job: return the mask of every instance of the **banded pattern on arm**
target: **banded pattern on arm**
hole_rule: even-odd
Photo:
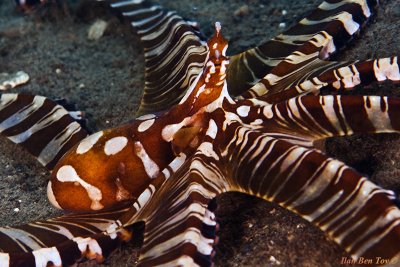
[[[287,101],[272,105],[267,104],[253,113],[259,112],[263,119],[262,125],[271,131],[270,136],[281,138],[295,144],[289,138],[285,138],[286,135],[297,137],[301,137],[313,141],[335,136],[347,136],[355,134],[372,133],[387,133],[400,132],[400,99],[383,96],[339,96],[341,95],[317,96],[308,95],[294,98]],[[255,119],[250,117],[246,121]]]
[[[358,173],[337,160],[327,157],[318,151],[294,145],[284,141],[276,139],[264,133],[232,123],[226,131],[231,134],[233,139],[229,143],[222,151],[222,155],[230,162],[231,182],[237,191],[244,192],[277,203],[282,206],[293,211],[320,228],[356,258],[361,256],[370,258],[381,257],[389,259],[395,259],[400,256],[400,209],[394,205],[393,200],[395,196],[393,192],[380,188]]]
[[[139,261],[139,266],[153,266],[163,264],[174,266],[212,266],[213,246],[216,236],[216,224],[214,212],[215,203],[210,201],[218,194],[225,191],[227,187],[224,170],[221,165],[220,156],[213,150],[211,142],[204,142],[198,149],[192,158],[186,161],[183,166],[170,176],[167,171],[167,179],[165,183],[153,196],[141,215],[145,223],[144,242]]]
[[[83,129],[79,122],[82,119],[80,111],[68,111],[61,105],[54,101],[42,96],[38,96],[22,94],[2,94],[0,100],[0,133],[5,136],[13,142],[22,146],[30,153],[37,158],[40,163],[51,170],[65,152],[88,135],[87,131]]]
[[[304,76],[305,80],[303,82],[296,84],[292,84],[287,90],[279,91],[275,93],[271,92],[264,95],[262,99],[270,103],[277,103],[296,96],[312,92],[313,93],[319,93],[321,89],[337,90],[342,89],[349,90],[360,84],[366,86],[374,82],[381,82],[387,80],[395,82],[400,81],[400,72],[399,68],[400,60],[397,56],[394,57],[354,62],[328,62],[319,69],[313,69],[310,73],[309,77]]]
[[[378,1],[356,0],[328,0],[320,4],[317,9],[293,27],[267,42],[230,58],[230,67],[228,71],[228,83],[230,87],[230,93],[234,95],[240,95],[244,93],[245,98],[263,94],[269,91],[275,92],[287,89],[289,85],[304,79],[303,76],[307,74],[309,70],[324,64],[323,60],[328,59],[330,55],[342,48],[358,34],[361,27],[366,24],[373,14],[374,10],[378,6]],[[275,81],[284,77],[289,80],[277,86]],[[243,93],[250,88],[249,92]]]
[[[46,266],[51,263],[55,266],[68,266],[78,262],[81,258],[94,259],[101,261],[109,255],[119,245],[121,241],[129,239],[131,234],[122,228],[118,218],[127,211],[127,208],[122,207],[117,209],[89,214],[77,214],[66,215],[43,221],[34,222],[20,226],[10,227],[0,227],[0,260],[1,266]]]
[[[178,103],[197,76],[202,70],[206,59],[208,50],[196,26],[193,22],[186,21],[173,11],[169,11],[159,6],[143,0],[107,0],[111,7],[120,11],[125,18],[129,21],[134,29],[140,37],[144,49],[145,63],[145,85],[144,94],[137,115],[139,115],[166,110],[173,105]]]

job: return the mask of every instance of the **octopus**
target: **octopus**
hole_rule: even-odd
[[[66,161],[64,161],[64,165],[59,168],[59,176],[62,177],[58,179],[59,181],[63,180],[64,175],[63,174],[67,173],[70,175],[67,175],[65,179],[73,179],[73,181],[70,181],[75,183],[74,186],[78,186],[75,184],[78,183],[85,188],[85,189],[89,196],[92,196],[92,200],[86,208],[90,210],[101,210],[103,205],[107,205],[107,204],[97,200],[96,196],[98,192],[92,187],[91,187],[90,183],[84,183],[83,180],[79,180],[78,174],[82,172],[80,171],[79,170],[77,174],[73,172],[73,170],[67,166],[71,166],[73,164],[66,164],[65,165]],[[105,154],[114,155],[118,155],[119,152],[117,148],[126,147],[123,145],[125,142],[121,136],[116,136],[104,142],[103,148]],[[75,151],[77,154],[83,154],[87,153],[88,146],[89,148],[88,152],[92,148],[89,146],[97,144],[95,140],[100,140],[95,138],[101,138],[101,136],[99,137],[95,135],[88,139],[84,139],[80,145],[77,145],[77,147]],[[152,157],[145,154],[147,150],[143,148],[140,144],[135,142],[132,146],[134,150],[133,153],[134,153],[139,156],[138,157],[142,159],[146,158],[147,159],[142,161],[144,162],[148,162],[150,166],[152,165],[150,160]],[[175,133],[179,138],[176,139],[185,141],[184,140],[183,136],[188,136],[186,135],[192,136],[197,134],[196,130],[200,127],[197,125],[191,127],[187,125],[185,125],[186,127],[181,131],[183,132]],[[149,114],[138,121],[144,121],[139,124],[138,129],[138,130],[143,129],[145,129],[144,132],[149,129],[151,129],[152,126],[154,122],[150,122],[154,119]],[[123,192],[120,194],[120,199],[129,198],[128,193],[126,193],[124,189],[120,186],[118,186],[118,184],[122,185],[121,184],[117,179],[115,182],[115,188],[117,188],[117,193],[118,192]],[[142,202],[146,195],[152,194],[152,187],[150,187],[143,191],[148,193],[140,195],[143,198],[138,197],[135,202],[137,206],[141,204],[140,200],[142,200]],[[182,147],[182,145],[181,141],[173,141],[174,149],[174,155],[179,155],[179,151]],[[240,117],[242,117],[240,114],[244,115],[246,113],[247,107],[245,108],[241,108],[237,110],[237,115],[238,113]],[[120,173],[124,172],[125,167],[119,165],[115,168]],[[155,176],[157,172],[155,170],[152,174],[151,171],[147,172],[145,164],[144,163],[146,173],[151,177],[151,174]],[[110,141],[113,145],[114,146],[110,146],[111,150],[106,149],[107,147],[107,142]],[[153,164],[153,168],[148,166],[147,170],[152,170],[156,169]],[[77,160],[75,156],[72,158],[72,162],[73,161]],[[223,30],[224,32],[227,27],[228,26],[224,26]],[[48,255],[51,255],[50,251],[47,251]],[[60,205],[65,209],[65,207],[61,204],[57,202]],[[236,212],[230,215],[235,216]],[[209,133],[207,136],[213,135]],[[72,205],[76,207],[76,203]],[[222,49],[220,54],[222,54],[223,49]],[[72,209],[70,208],[66,208],[70,210]],[[104,134],[104,131],[101,132]],[[219,51],[221,50],[217,50],[215,51]],[[212,74],[210,71],[210,75]],[[157,165],[160,163],[156,163]],[[54,204],[54,200],[53,198],[53,202]],[[252,201],[254,200],[250,200],[250,202]],[[128,234],[130,233],[126,233],[124,234]],[[89,256],[90,258],[90,255],[86,255]],[[269,259],[271,259],[270,256]],[[218,43],[220,42],[219,40]],[[62,65],[61,68],[62,70]],[[117,150],[112,150],[115,149]],[[90,190],[93,189],[95,190]],[[125,192],[126,194],[123,193]],[[95,254],[98,256],[96,253]],[[338,261],[340,260],[339,258]]]

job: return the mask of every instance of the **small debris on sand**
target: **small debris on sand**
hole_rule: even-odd
[[[106,21],[102,20],[96,20],[90,27],[88,33],[88,39],[91,40],[97,40],[101,38],[103,36],[108,24]]]
[[[0,73],[0,90],[7,90],[15,87],[19,85],[27,83],[29,80],[29,75],[23,71],[19,71],[17,72],[12,74],[6,73]]]
[[[270,256],[269,260],[271,264],[276,265],[280,265],[281,264],[280,261],[277,260],[274,256]]]
[[[234,12],[234,16],[237,17],[242,17],[248,15],[250,11],[248,5],[242,5],[242,6],[235,10]]]

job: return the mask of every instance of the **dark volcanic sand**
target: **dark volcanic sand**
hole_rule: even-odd
[[[0,0],[0,72],[13,72],[23,70],[31,76],[30,84],[11,90],[12,93],[24,91],[51,97],[66,97],[86,112],[92,128],[102,129],[120,124],[133,118],[141,93],[143,81],[143,57],[137,38],[112,15],[96,5],[77,5],[75,0],[68,17],[42,12],[44,19],[37,14],[24,16],[14,11],[13,1]],[[218,216],[221,226],[220,239],[215,260],[217,266],[339,266],[341,258],[347,255],[340,247],[326,238],[322,232],[297,216],[275,205],[254,198],[232,193],[218,198]],[[278,1],[233,1],[215,0],[208,4],[201,0],[188,1],[161,1],[163,5],[179,11],[183,16],[199,21],[206,35],[211,35],[214,21],[222,21],[224,35],[230,40],[230,53],[235,53],[268,39],[282,31],[278,24],[284,22],[288,26],[299,20],[321,1],[282,0]],[[33,157],[0,136],[0,188],[1,192],[0,211],[0,225],[14,225],[57,215],[61,213],[51,207],[46,198],[45,189],[49,172],[37,163]],[[369,135],[332,139],[327,142],[327,153],[344,161],[370,177],[376,182],[393,189],[400,189],[400,152],[400,140],[397,134],[387,135]],[[339,59],[362,59],[400,55],[400,0],[382,2],[377,17],[362,35]],[[138,251],[134,245],[128,244],[120,249],[101,266],[134,266]],[[111,23],[104,37],[96,41],[88,41],[87,36],[88,29],[98,16]],[[385,84],[366,90],[368,94],[385,94],[398,95],[399,86]],[[233,12],[246,3],[249,7],[249,13],[239,17]],[[282,10],[286,10],[288,15],[282,16]],[[80,266],[92,266],[90,262]]]

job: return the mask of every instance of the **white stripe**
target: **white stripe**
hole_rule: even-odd
[[[72,240],[76,242],[79,249],[82,253],[83,254],[87,255],[87,256],[95,254],[95,255],[102,256],[102,250],[100,246],[96,240],[89,237],[87,238],[76,237],[72,239]]]
[[[134,28],[140,27],[149,22],[151,22],[150,21],[162,16],[163,15],[163,11],[160,11],[154,15],[151,16],[145,19],[144,19],[137,21],[132,21],[131,24]],[[158,7],[156,6],[154,6],[149,9],[149,10],[154,11],[158,9]],[[125,15],[129,15],[126,13],[122,14]]]
[[[332,16],[316,21],[309,20],[306,18],[302,19],[299,23],[305,25],[312,25],[321,24],[325,22],[330,22],[334,20],[338,20],[341,21],[345,29],[349,35],[353,35],[358,29],[359,31],[360,25],[356,22],[354,21],[352,16],[349,12],[343,12],[336,15]]]
[[[1,227],[0,232],[10,237],[15,243],[19,245],[24,252],[28,252],[29,251],[25,248],[28,247],[32,250],[36,250],[46,246],[46,245],[35,236],[30,233],[23,230],[11,228]]]
[[[2,94],[0,97],[0,111],[2,110],[17,100],[18,96],[18,94]]]
[[[110,6],[114,8],[117,8],[132,4],[139,4],[143,2],[145,0],[127,0],[129,1],[124,1],[120,2],[112,3]]]
[[[1,123],[0,124],[0,133],[5,130],[9,128],[18,124],[24,120],[30,115],[37,110],[42,106],[45,100],[45,98],[40,96],[35,96],[31,103],[23,107],[18,111],[5,120]]]
[[[47,221],[43,222],[36,222],[27,224],[29,225],[29,226],[43,229],[47,231],[56,233],[64,236],[69,239],[71,239],[75,236],[70,232],[70,230],[65,227],[58,224],[57,222],[53,223],[49,222],[50,221]],[[62,222],[63,224],[65,223],[63,222]]]
[[[325,1],[318,6],[319,9],[326,10],[332,10],[337,8],[343,5],[349,4],[353,4],[355,3],[361,6],[364,16],[368,18],[369,17],[371,16],[371,13],[369,8],[368,5],[365,0],[343,0],[336,3],[331,3],[325,2]]]
[[[369,226],[367,230],[359,236],[358,240],[365,240],[362,244],[357,250],[355,254],[359,255],[363,255],[369,248],[380,242],[383,238],[387,236],[390,231],[391,231],[400,224],[400,210],[394,207],[389,210],[384,218],[380,218],[376,220]],[[371,236],[366,241],[364,238],[369,235]],[[375,232],[378,228],[380,230],[378,234]],[[388,222],[391,222],[388,227]]]
[[[393,59],[389,58],[385,58],[374,60],[373,68],[374,70],[375,76],[378,81],[383,81],[387,79],[394,81],[399,81],[400,79],[400,74],[399,67],[397,63],[397,57],[392,58],[394,59],[392,64],[389,62]]]
[[[200,230],[196,228],[190,227],[185,232],[181,233],[162,243],[158,244],[152,248],[143,255],[142,256],[145,261],[149,258],[156,258],[162,256],[162,254],[172,248],[181,244],[187,243],[191,243],[196,246],[198,251],[205,255],[210,255],[212,251],[212,244],[215,242],[211,239],[207,239],[201,235]]]
[[[0,267],[9,267],[10,265],[10,257],[8,253],[4,253],[0,252]]]
[[[381,111],[381,100],[383,100],[388,108],[387,97],[373,96],[363,96],[364,102],[364,108],[367,114],[368,118],[371,122],[378,132],[395,132],[395,131],[392,127],[388,111]],[[367,107],[366,103],[368,98],[370,103],[370,107]]]
[[[53,266],[61,266],[62,264],[61,257],[59,252],[56,247],[53,247],[49,248],[44,248],[37,250],[33,251],[32,253],[35,259],[35,261],[36,267],[45,267],[49,265],[47,264],[51,261]]]
[[[41,152],[38,157],[38,161],[45,166],[46,165],[54,159],[54,158],[65,144],[66,143],[70,140],[73,135],[81,130],[81,126],[76,122],[72,122],[65,128],[63,132],[59,134],[50,141]]]
[[[320,97],[320,103],[323,108],[322,110],[329,121],[332,127],[336,129],[336,130],[340,135],[344,135],[344,131],[342,129],[339,123],[338,124],[338,119],[336,113],[334,109],[334,103],[335,97],[331,95],[330,96],[326,96]]]
[[[196,263],[194,261],[192,257],[185,255],[183,255],[177,259],[171,260],[173,261],[167,262],[166,261],[165,266],[184,266],[197,267],[201,267]]]
[[[64,110],[61,106],[57,105],[42,119],[33,125],[28,129],[25,131],[17,135],[7,137],[15,143],[17,144],[21,143],[25,141],[31,136],[35,133],[51,124],[52,123],[57,121],[63,116],[68,114],[68,112]]]

